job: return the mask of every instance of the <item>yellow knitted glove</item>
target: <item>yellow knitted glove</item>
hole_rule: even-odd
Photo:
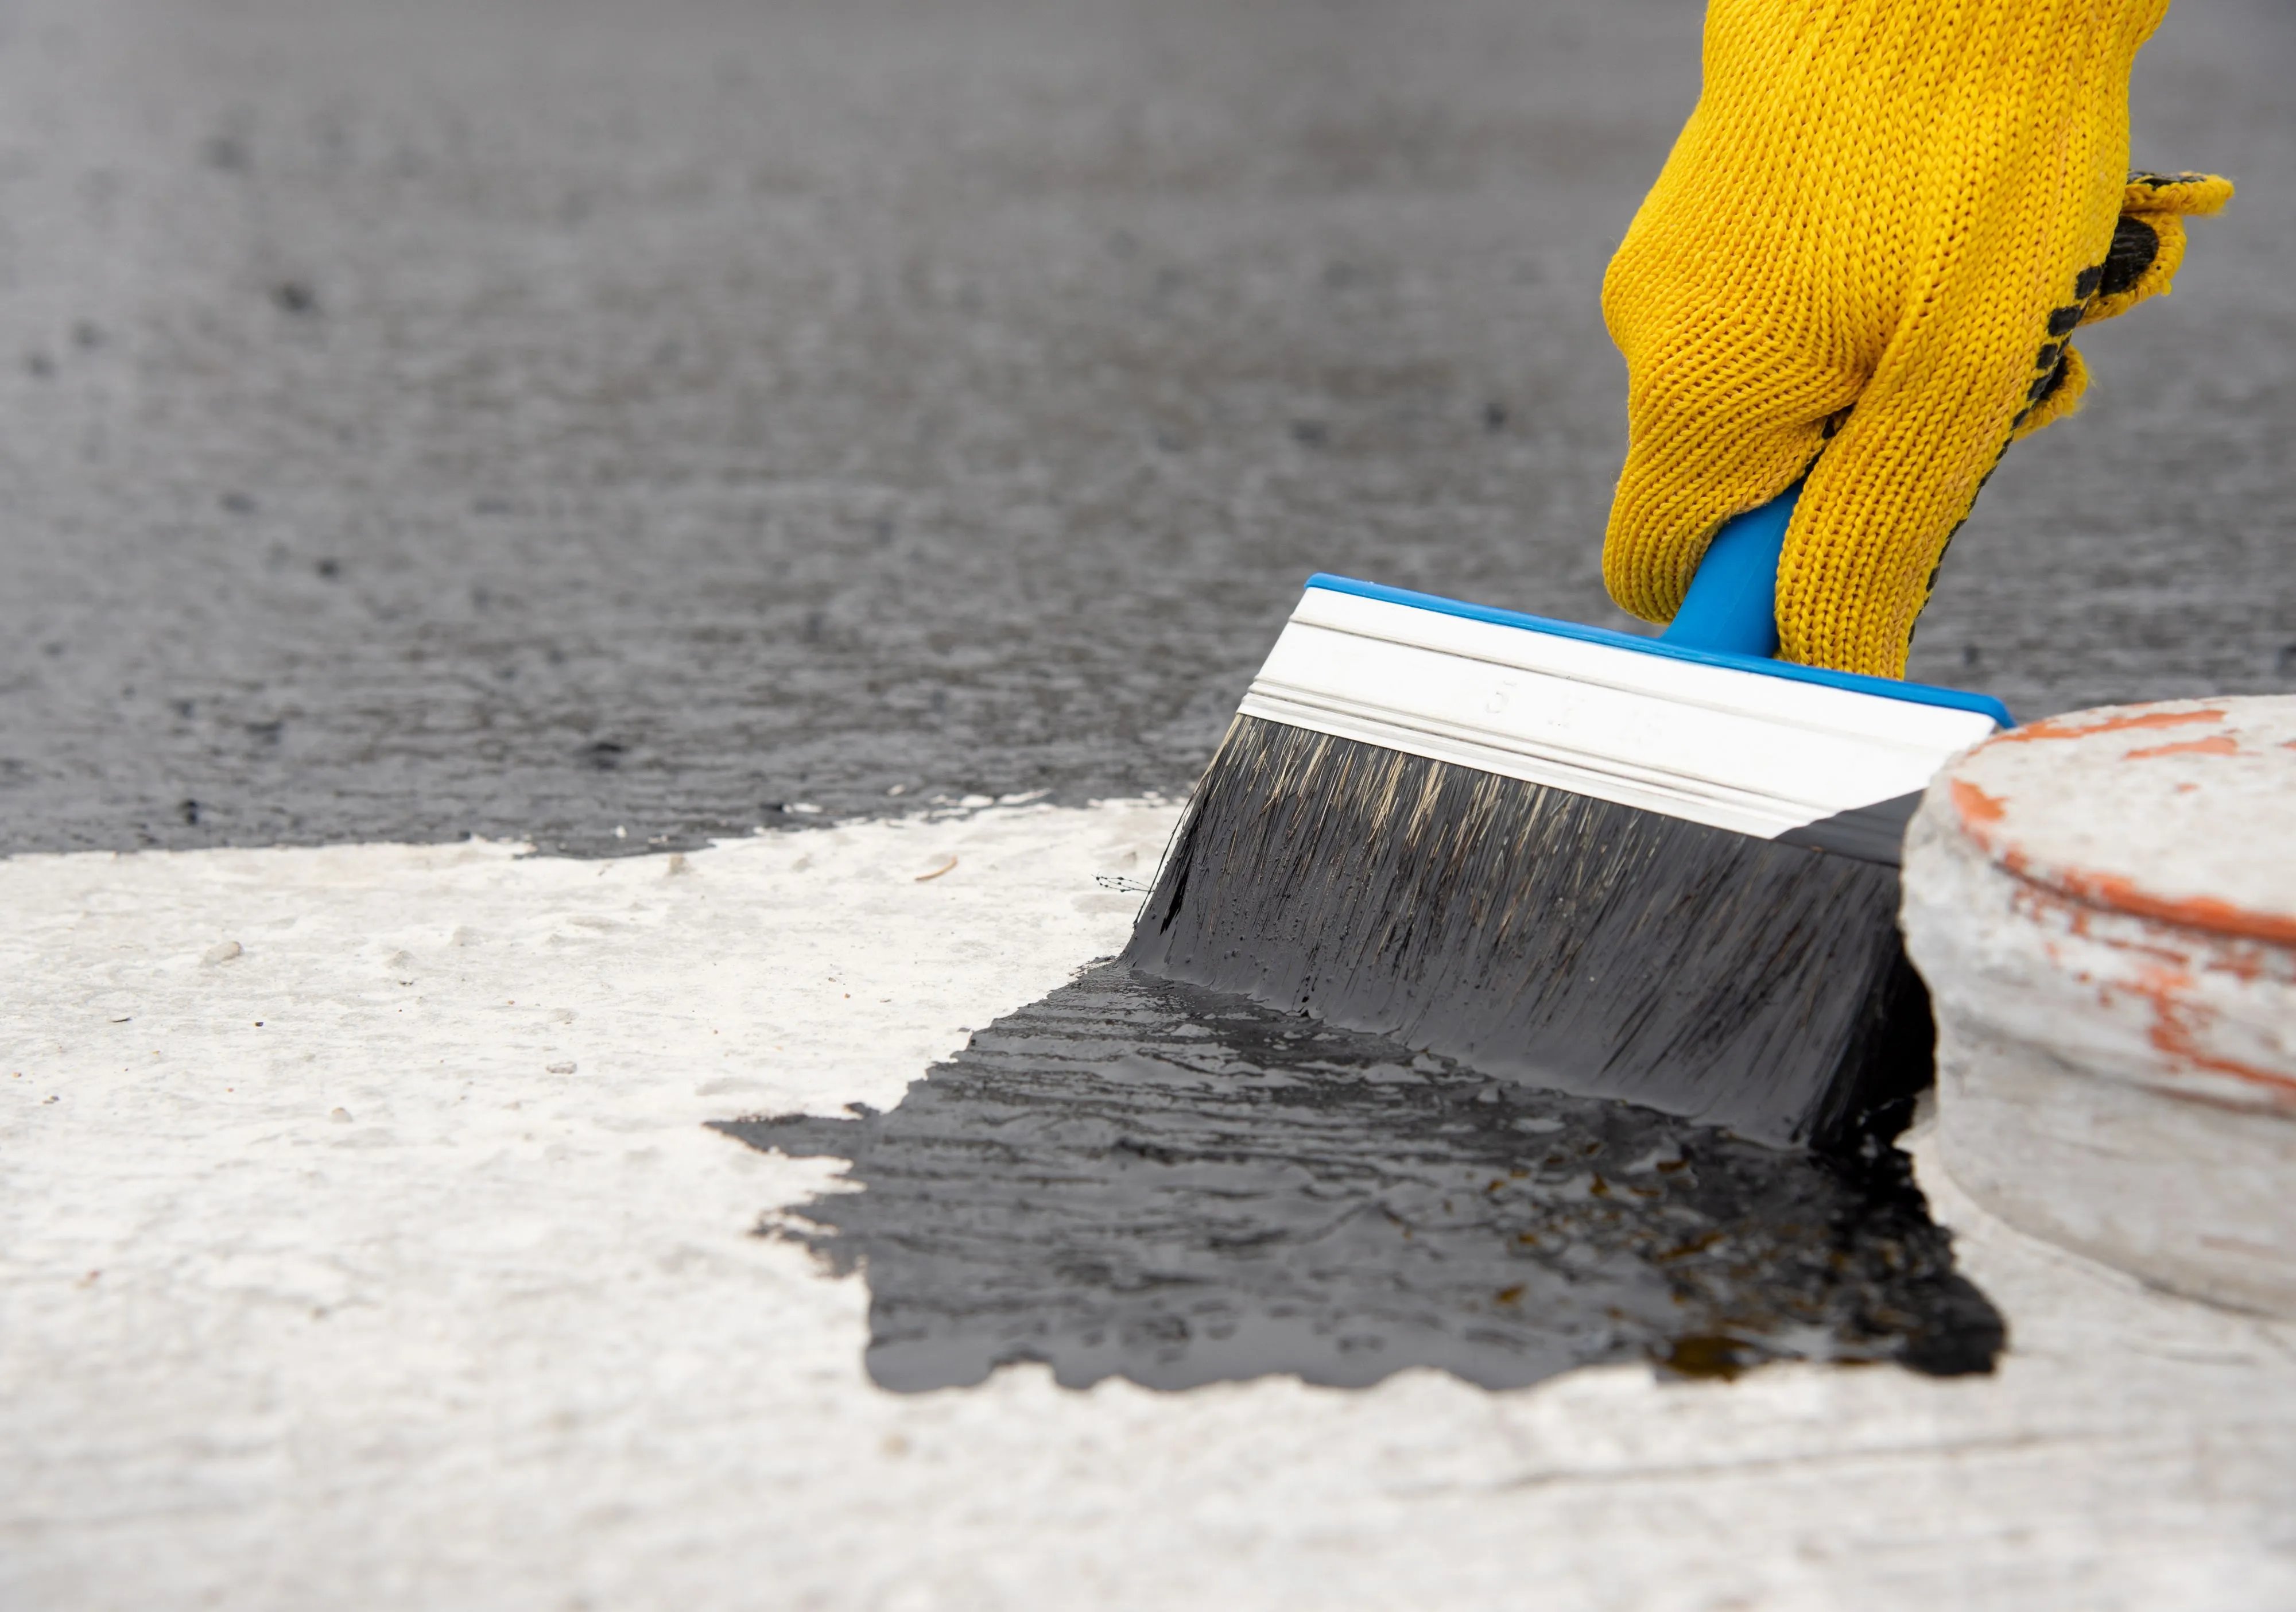
[[[2151,296],[2168,292],[2187,243],[2183,217],[2218,213],[2234,193],[2231,182],[2219,177],[2186,173],[2166,175],[2139,172],[2129,176],[2120,205],[2121,210],[2105,260],[2087,272],[2076,284],[2076,293],[2091,285],[2086,302],[2051,310],[2047,341],[2038,356],[2027,405],[2017,415],[2011,440],[2020,440],[2076,409],[2088,382],[2086,364],[2066,339],[2072,329],[2117,316]]]
[[[1604,316],[1628,366],[1630,445],[1603,550],[1606,584],[1620,605],[1653,622],[1671,619],[1719,524],[1808,477],[1785,540],[1776,593],[1782,657],[1808,664],[1897,677],[1945,548],[2007,442],[2071,411],[2087,379],[2066,340],[2074,328],[2167,290],[2184,251],[2182,217],[2219,210],[2232,186],[2209,176],[2128,176],[2127,90],[2136,53],[2160,21],[2169,0],[1710,0],[1702,96],[1609,269]]]

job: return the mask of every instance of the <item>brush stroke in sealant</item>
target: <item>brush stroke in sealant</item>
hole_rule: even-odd
[[[1621,1097],[1781,1145],[1852,1146],[1863,1131],[1930,1081],[1928,999],[1897,937],[1898,876],[1887,862],[1785,844],[1251,717],[1239,717],[1204,776],[1124,957],[1148,972],[1246,995],[1469,1061],[1489,1073],[1584,1094]]]
[[[1546,1093],[1250,1001],[1105,966],[981,1032],[885,1114],[744,1119],[718,1127],[763,1149],[849,1160],[849,1189],[824,1194],[763,1229],[811,1246],[837,1270],[864,1271],[872,1294],[866,1369],[881,1386],[913,1392],[977,1383],[1003,1364],[1040,1361],[1072,1387],[1115,1375],[1165,1390],[1277,1373],[1329,1385],[1364,1386],[1410,1366],[1435,1366],[1494,1389],[1523,1386],[1586,1363],[1646,1359],[1684,1374],[1718,1375],[1775,1358],[1891,1362],[1936,1373],[1988,1369],[2003,1339],[1999,1316],[1952,1266],[1948,1234],[1930,1221],[1902,1154],[1880,1143],[1847,1161],[1780,1152],[1629,1104]]]

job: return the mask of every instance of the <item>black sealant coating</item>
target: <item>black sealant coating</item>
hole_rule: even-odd
[[[882,1114],[756,1117],[718,1127],[760,1148],[850,1161],[844,1183],[760,1229],[810,1246],[839,1270],[865,1271],[871,1295],[867,1371],[882,1387],[914,1392],[977,1383],[1003,1364],[1040,1361],[1070,1387],[1116,1375],[1166,1390],[1274,1374],[1361,1386],[1411,1366],[1437,1367],[1491,1388],[1522,1386],[1582,1364],[1644,1359],[1686,1376],[1726,1375],[1774,1359],[1895,1362],[1935,1374],[1988,1370],[2005,1340],[2001,1317],[1952,1266],[1948,1234],[1931,1221],[1903,1155],[1881,1140],[1847,1159],[1772,1150],[1644,1108],[1536,1091],[1386,1040],[1108,965],[985,1030]]]
[[[502,836],[603,851],[1040,788],[1066,802],[1190,783],[1309,573],[1321,569],[1608,626],[1598,547],[1624,445],[1624,371],[1600,320],[1603,268],[1698,93],[1698,0],[16,0],[0,44],[0,851]],[[2102,700],[2284,689],[2296,676],[2296,578],[2284,540],[2296,494],[2293,276],[2296,14],[2280,0],[2226,0],[2173,17],[2136,70],[2139,160],[2221,167],[2243,190],[2225,218],[2197,224],[2177,293],[2083,336],[2097,380],[2084,414],[2013,450],[1954,550],[1915,649],[1915,676],[1988,689],[2031,716]]]
[[[1238,718],[1193,797],[1124,957],[1148,972],[1233,991],[1468,1060],[1489,1073],[1584,1094],[1620,1097],[1780,1145],[1838,1146],[1862,1134],[1870,1115],[1928,1082],[1931,1038],[1927,998],[1901,950],[1897,869],[1890,862],[1771,841],[1255,718]]]

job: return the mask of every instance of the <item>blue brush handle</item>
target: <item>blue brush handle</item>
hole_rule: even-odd
[[[1802,488],[1799,481],[1771,502],[1726,522],[1713,539],[1676,617],[1661,635],[1661,641],[1685,647],[1771,659],[1780,646],[1775,620],[1776,577],[1784,536]]]

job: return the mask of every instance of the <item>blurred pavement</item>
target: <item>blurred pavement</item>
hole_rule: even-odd
[[[1049,790],[1062,802],[1185,787],[1308,572],[1323,568],[1603,623],[1596,548],[1622,441],[1622,372],[1598,317],[1601,269],[1695,93],[1698,9],[1687,0],[19,0],[0,22],[0,851],[512,836],[590,852],[676,844],[788,820],[787,803],[878,814],[932,796]],[[2083,338],[2099,381],[2086,415],[2013,454],[1962,536],[1917,645],[1915,675],[1993,690],[2027,715],[2107,700],[2296,687],[2296,573],[2288,563],[2296,378],[2296,12],[2278,0],[2184,0],[2139,68],[2137,160],[2232,172],[2243,192],[2230,217],[2202,226],[2177,297]]]

